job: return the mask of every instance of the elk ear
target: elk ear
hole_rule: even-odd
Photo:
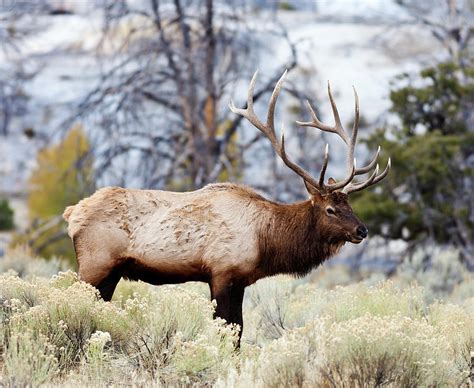
[[[336,183],[335,179],[331,177],[328,179],[328,184],[331,184],[332,185]]]
[[[322,198],[321,194],[315,187],[310,184],[305,180],[304,179],[304,183],[307,191],[311,198],[312,203],[314,204],[314,201],[321,200]]]

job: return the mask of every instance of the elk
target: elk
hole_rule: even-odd
[[[277,203],[266,199],[251,189],[242,185],[229,183],[210,184],[196,191],[182,193],[154,190],[127,189],[118,187],[101,188],[93,195],[66,209],[64,215],[76,252],[80,278],[96,287],[104,300],[109,301],[119,280],[123,278],[143,281],[156,285],[194,281],[209,283],[212,299],[216,301],[215,315],[240,326],[240,335],[243,327],[242,306],[245,288],[262,278],[278,274],[304,275],[337,253],[346,242],[358,244],[369,234],[367,228],[354,214],[348,202],[348,194],[376,184],[386,176],[390,168],[390,158],[384,171],[379,174],[378,159],[380,147],[367,167],[357,168],[354,157],[359,121],[359,101],[355,90],[355,118],[351,136],[344,130],[329,84],[328,93],[335,122],[333,126],[320,122],[308,101],[312,121],[297,124],[337,134],[347,146],[347,176],[338,182],[331,178],[325,181],[325,175],[330,153],[327,145],[318,179],[289,159],[286,152],[284,135],[278,140],[275,131],[274,118],[275,106],[285,77],[286,71],[276,85],[271,96],[265,124],[258,118],[253,109],[253,94],[257,73],[253,76],[249,88],[246,109],[237,109],[231,100],[229,107],[233,112],[244,117],[268,138],[274,150],[284,164],[302,178],[309,195],[309,200],[292,204]],[[365,181],[353,182],[354,177],[368,173],[375,169]]]

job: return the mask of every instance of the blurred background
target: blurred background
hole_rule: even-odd
[[[345,147],[337,136],[297,126],[294,121],[310,119],[304,102],[309,99],[323,121],[333,123],[326,89],[329,80],[345,127],[350,129],[354,115],[353,84],[361,100],[361,116],[357,160],[367,163],[381,144],[381,167],[391,155],[393,164],[389,176],[377,186],[350,196],[355,211],[369,228],[370,238],[360,246],[347,245],[340,255],[309,279],[318,280],[332,267],[340,268],[334,284],[342,284],[368,278],[405,276],[408,281],[429,282],[434,292],[451,292],[474,268],[474,2],[470,0],[335,0],[235,0],[160,0],[16,1],[0,0],[0,258],[0,266],[7,266],[8,251],[19,245],[30,255],[55,263],[52,270],[75,266],[73,249],[61,217],[64,208],[106,185],[182,191],[196,189],[216,180],[248,184],[270,199],[287,202],[305,199],[306,193],[302,180],[282,165],[261,133],[227,109],[231,97],[237,106],[245,106],[247,85],[254,71],[259,70],[255,96],[256,112],[265,115],[271,90],[285,69],[289,71],[275,116],[279,127],[285,126],[288,153],[315,175],[321,167],[325,143],[331,147],[329,174],[340,180],[344,175]],[[22,272],[21,255],[17,252],[9,265]],[[463,292],[474,294],[472,283]]]

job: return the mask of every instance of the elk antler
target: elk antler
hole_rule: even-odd
[[[348,147],[347,162],[346,161],[347,178],[342,181],[331,184],[324,184],[324,176],[329,158],[328,153],[328,145],[326,145],[326,151],[319,181],[319,186],[323,188],[325,192],[329,192],[341,189],[342,192],[349,194],[349,193],[361,190],[380,181],[387,175],[391,165],[390,157],[384,171],[379,175],[377,175],[379,170],[377,160],[380,153],[380,146],[370,163],[366,166],[360,168],[356,168],[356,160],[354,157],[354,153],[357,140],[360,113],[359,110],[359,99],[355,88],[353,88],[355,99],[355,117],[351,136],[349,136],[342,126],[336,104],[332,95],[329,81],[328,84],[328,94],[332,109],[335,122],[334,126],[330,126],[321,122],[317,117],[308,100],[307,104],[313,121],[306,122],[296,121],[299,125],[321,129],[323,131],[335,133],[341,137]],[[368,172],[376,165],[374,173],[364,182],[354,183],[350,183],[355,175],[360,175]]]
[[[271,96],[265,124],[256,115],[253,108],[253,95],[258,71],[256,71],[253,76],[249,86],[247,100],[247,107],[244,109],[237,108],[231,100],[229,107],[231,111],[244,117],[265,135],[270,141],[274,150],[288,167],[300,176],[309,184],[322,193],[326,193],[341,189],[343,192],[348,193],[360,190],[378,182],[386,176],[390,167],[390,158],[386,168],[382,174],[378,175],[378,164],[372,175],[364,182],[356,183],[352,184],[351,182],[355,175],[359,175],[369,172],[376,164],[377,159],[380,152],[380,146],[372,161],[367,166],[360,168],[356,168],[356,161],[354,157],[354,153],[357,137],[359,121],[359,103],[357,94],[354,88],[355,98],[355,119],[351,137],[348,136],[341,123],[338,111],[330,89],[330,85],[328,83],[328,92],[335,122],[335,126],[331,126],[321,123],[307,100],[307,104],[312,118],[311,122],[301,122],[297,121],[297,123],[304,126],[317,128],[324,131],[338,134],[349,147],[347,158],[347,177],[341,181],[332,184],[324,183],[324,178],[329,158],[329,145],[326,146],[323,164],[318,180],[303,168],[290,160],[286,154],[284,134],[282,133],[280,143],[278,140],[275,132],[274,121],[275,106],[283,83],[287,73],[286,70],[277,83]]]
[[[277,83],[271,96],[267,115],[267,119],[265,124],[258,118],[253,109],[253,95],[258,71],[256,71],[253,76],[249,86],[247,100],[247,107],[244,109],[240,109],[235,106],[232,100],[229,105],[231,111],[244,117],[265,135],[270,141],[274,150],[287,166],[311,185],[319,189],[318,181],[313,177],[303,168],[290,160],[287,156],[285,149],[284,133],[282,133],[280,143],[278,140],[275,132],[274,123],[274,118],[275,106],[283,83],[287,73],[287,71],[285,71]]]

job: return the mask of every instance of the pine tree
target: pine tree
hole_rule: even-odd
[[[12,229],[14,225],[13,218],[14,213],[10,206],[8,201],[5,199],[0,199],[0,231],[3,230],[8,230]]]
[[[384,132],[378,131],[366,140],[370,149],[381,143],[384,150],[383,155],[392,155],[393,167],[385,182],[373,190],[367,190],[358,194],[353,203],[355,209],[373,233],[395,239],[403,239],[410,242],[433,241],[437,243],[453,245],[460,249],[466,259],[474,264],[474,147],[474,118],[472,114],[474,102],[474,67],[460,67],[452,63],[442,63],[437,66],[426,69],[414,80],[408,75],[399,76],[405,86],[391,91],[392,111],[399,117],[401,125],[393,130],[391,139],[384,138]]]

